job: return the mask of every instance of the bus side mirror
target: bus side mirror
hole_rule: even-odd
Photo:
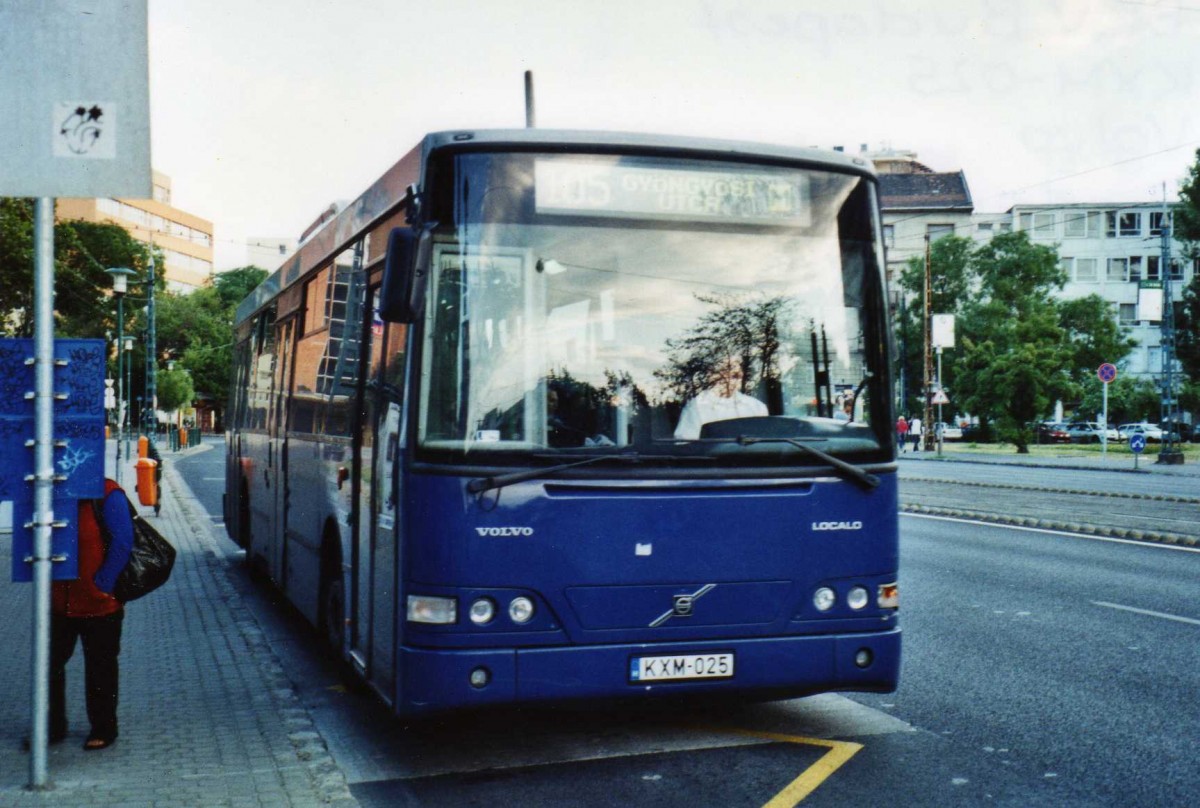
[[[429,261],[432,245],[431,230],[396,226],[389,234],[380,304],[380,317],[389,322],[411,323],[417,319],[423,302],[429,267]]]

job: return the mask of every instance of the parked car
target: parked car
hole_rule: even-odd
[[[1158,443],[1162,442],[1164,438],[1164,434],[1161,428],[1156,424],[1144,422],[1123,424],[1118,427],[1121,440],[1128,440],[1133,434],[1143,434],[1148,443]]]
[[[957,425],[940,422],[935,425],[936,430],[935,435],[940,433],[944,441],[958,441],[963,439],[963,429]]]
[[[1096,422],[1078,422],[1070,424],[1067,428],[1071,441],[1075,443],[1099,443],[1103,441],[1116,442],[1121,440],[1119,430],[1111,426],[1106,429]]]
[[[1034,430],[1035,442],[1040,443],[1071,443],[1071,437],[1065,426],[1059,423],[1040,423],[1035,426]]]

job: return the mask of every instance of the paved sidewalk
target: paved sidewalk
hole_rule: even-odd
[[[165,454],[164,504],[160,518],[142,509],[179,550],[172,578],[162,589],[127,607],[121,655],[120,740],[108,750],[85,753],[81,747],[88,730],[84,707],[82,650],[78,648],[68,667],[69,738],[49,750],[48,769],[53,788],[45,792],[29,792],[29,755],[19,748],[29,728],[32,585],[11,583],[11,536],[0,536],[0,606],[7,617],[0,628],[0,774],[0,806],[28,806],[205,806],[352,806],[357,804],[285,673],[230,580],[217,542],[224,541],[171,465],[176,454]],[[131,474],[123,480],[132,496]]]

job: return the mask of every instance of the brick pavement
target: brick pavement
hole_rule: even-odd
[[[44,792],[29,792],[29,755],[19,748],[29,726],[32,586],[10,582],[11,542],[7,532],[0,537],[0,606],[7,617],[0,626],[0,754],[0,806],[30,806],[172,806],[353,806],[357,803],[259,627],[232,584],[217,542],[223,541],[167,458],[163,484],[168,493],[160,517],[149,516],[179,550],[172,578],[161,590],[127,606],[121,658],[120,740],[108,750],[85,753],[81,747],[88,730],[84,707],[82,651],[78,648],[68,667],[68,711],[71,725],[68,740],[49,749],[48,772],[54,788]]]

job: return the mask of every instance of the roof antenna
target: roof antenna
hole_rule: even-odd
[[[528,70],[524,72],[525,96],[526,128],[535,128],[535,115],[533,77],[532,71]]]

